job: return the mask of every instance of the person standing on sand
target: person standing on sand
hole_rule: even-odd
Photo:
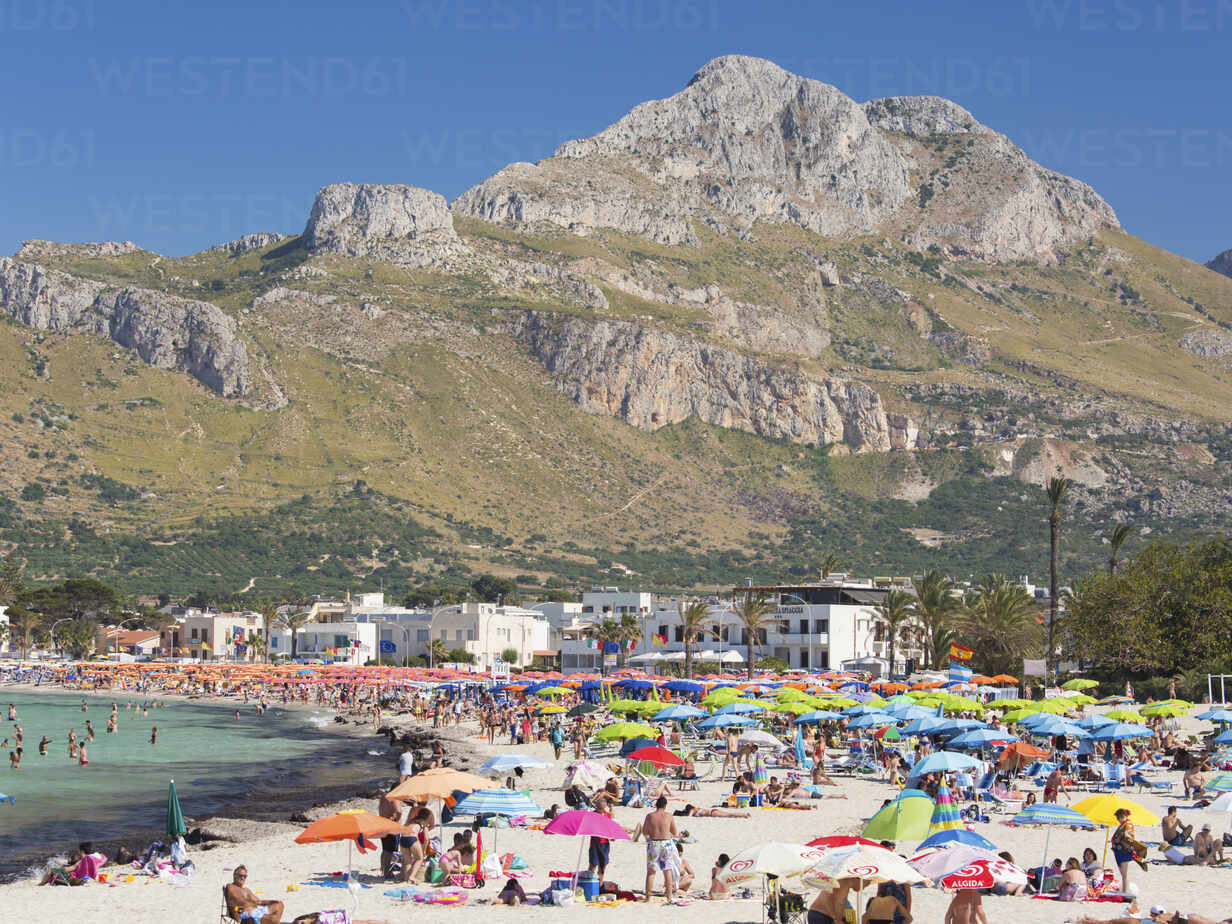
[[[414,757],[411,742],[408,740],[403,744],[401,753],[398,758],[399,776],[399,783],[403,782],[413,775]]]
[[[663,872],[665,900],[669,903],[673,900],[676,877],[680,869],[680,859],[675,844],[677,833],[674,817],[666,811],[668,801],[662,794],[656,801],[654,810],[643,819],[641,832],[647,838],[646,857],[645,901],[649,902],[652,894],[656,872]]]
[[[944,920],[944,924],[988,924],[988,919],[983,909],[981,893],[973,889],[960,889],[954,896],[947,910]]]

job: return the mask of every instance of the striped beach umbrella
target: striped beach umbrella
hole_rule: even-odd
[[[1219,792],[1232,792],[1232,774],[1226,773],[1220,773],[1212,778],[1206,785],[1206,789]]]
[[[1091,819],[1073,809],[1053,803],[1037,803],[1022,809],[1010,822],[1015,825],[1044,825],[1048,826],[1044,848],[1044,857],[1041,868],[1046,867],[1051,831],[1051,827],[1060,825],[1091,830],[1096,826]]]
[[[543,811],[535,802],[520,792],[508,789],[500,788],[474,791],[458,802],[454,810],[461,814],[494,814],[509,817],[524,815],[541,816]]]
[[[930,837],[939,832],[964,828],[960,815],[959,808],[947,786],[943,784],[938,788],[928,833]]]
[[[929,837],[918,846],[917,850],[922,850],[932,847],[946,847],[953,843],[962,844],[994,851],[998,849],[994,843],[976,832],[961,828],[942,831]]]

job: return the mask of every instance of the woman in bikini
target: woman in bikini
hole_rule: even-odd
[[[674,815],[682,817],[704,817],[727,818],[748,818],[752,816],[749,812],[731,811],[720,808],[699,808],[691,804],[686,804],[684,809],[675,811]]]

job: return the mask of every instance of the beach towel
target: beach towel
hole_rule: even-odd
[[[70,874],[73,878],[84,879],[96,879],[100,868],[105,864],[107,858],[103,854],[95,852],[84,856]]]

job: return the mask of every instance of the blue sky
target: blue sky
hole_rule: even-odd
[[[705,61],[727,52],[764,56],[795,72],[834,84],[858,100],[888,95],[935,94],[956,100],[1047,166],[1087,181],[1112,204],[1129,232],[1201,262],[1232,246],[1232,0],[1046,0],[912,3],[692,0],[395,0],[385,3],[98,0],[0,0],[0,76],[6,89],[0,120],[0,253],[12,253],[26,237],[65,240],[129,239],[156,251],[180,255],[256,230],[300,231],[317,188],[337,181],[396,182],[429,187],[451,198],[511,161],[546,157],[561,140],[593,134],[645,99],[672,95]]]

